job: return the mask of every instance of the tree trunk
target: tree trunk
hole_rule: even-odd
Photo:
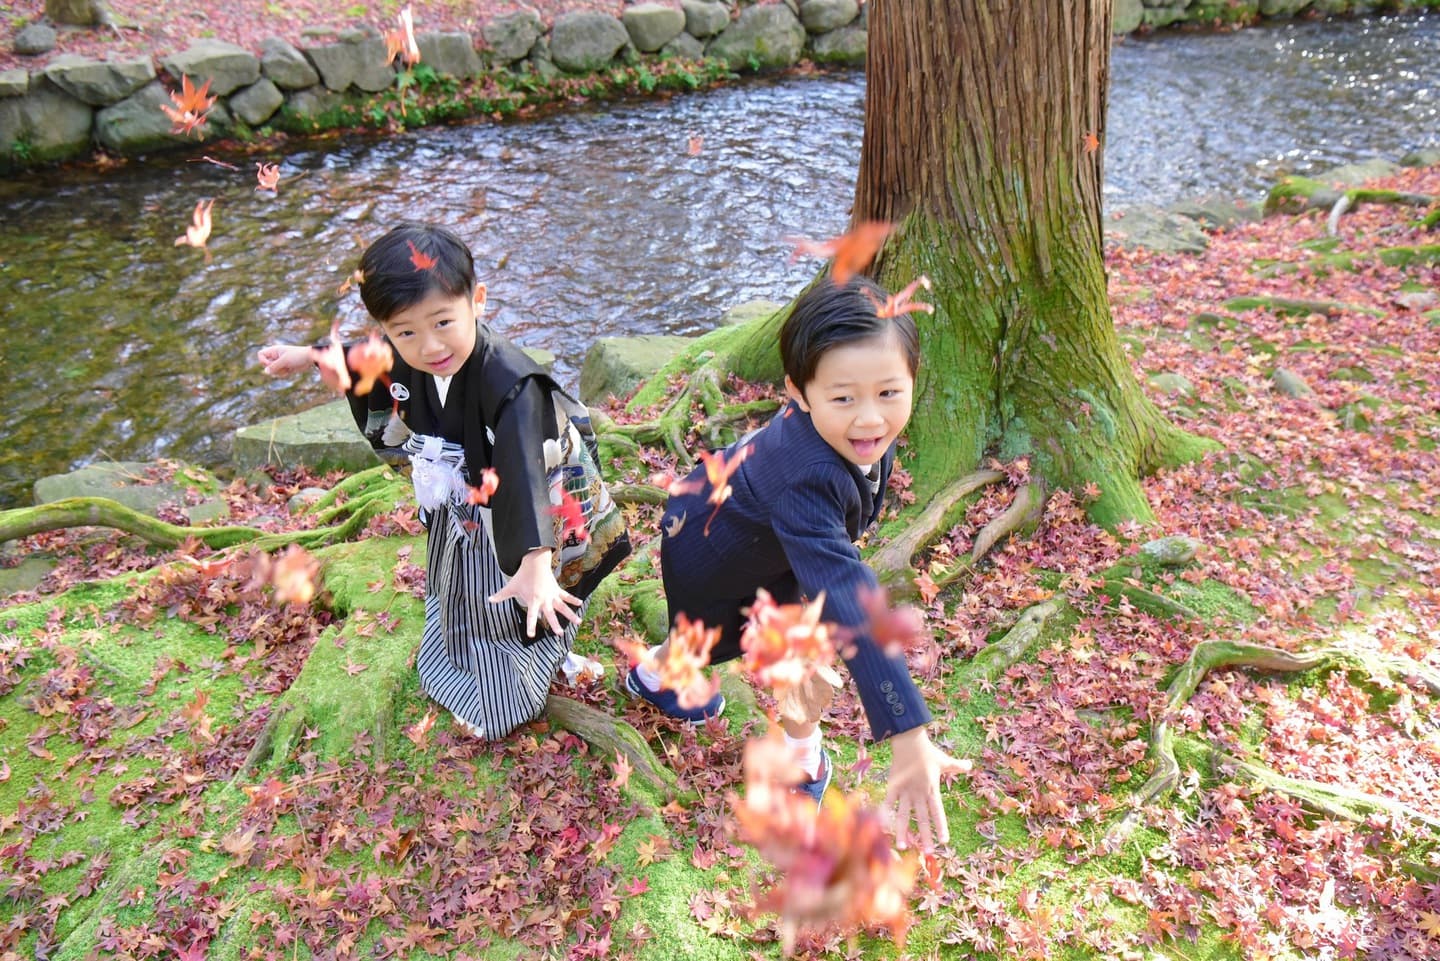
[[[864,140],[853,217],[900,224],[875,265],[875,277],[892,290],[925,273],[934,281],[936,314],[921,321],[923,360],[909,434],[917,458],[913,471],[921,501],[975,465],[992,448],[1006,461],[1024,456],[1051,485],[1077,489],[1092,481],[1102,490],[1090,513],[1101,524],[1151,517],[1137,477],[1158,467],[1192,458],[1210,445],[1173,428],[1143,396],[1115,333],[1109,309],[1102,249],[1101,182],[1110,35],[1110,0],[966,0],[870,0]]]

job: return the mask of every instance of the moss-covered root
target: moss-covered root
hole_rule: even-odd
[[[389,508],[399,501],[407,487],[406,480],[387,465],[380,465],[347,477],[304,509],[303,513],[315,517],[320,524],[327,524],[342,514],[353,514],[359,511],[369,502],[379,501]]]
[[[984,679],[992,682],[1012,665],[1023,659],[1038,640],[1047,621],[1062,609],[1062,602],[1054,598],[1031,607],[1024,611],[1013,627],[998,641],[988,646],[973,657],[964,672],[972,679]]]
[[[625,757],[631,766],[631,777],[639,780],[668,799],[674,797],[677,787],[676,774],[661,763],[639,732],[623,720],[573,699],[552,695],[547,699],[545,715],[551,722],[583,739],[603,757]]]
[[[197,527],[174,525],[134,510],[114,500],[98,497],[74,497],[39,505],[0,512],[0,542],[19,539],[36,533],[82,526],[108,527],[141,537],[148,543],[163,548],[172,548],[192,537],[212,548],[218,549],[255,541],[265,536],[261,531],[243,526]]]
[[[1169,794],[1178,784],[1180,772],[1174,753],[1174,739],[1169,720],[1193,695],[1210,671],[1241,666],[1280,673],[1297,672],[1326,667],[1358,668],[1373,677],[1397,678],[1425,687],[1433,693],[1440,692],[1440,677],[1418,664],[1360,654],[1335,648],[1324,648],[1294,653],[1263,645],[1242,642],[1210,641],[1198,645],[1170,682],[1163,713],[1152,729],[1149,752],[1154,768],[1152,775],[1136,794],[1136,805],[1151,803]]]
[[[765,399],[733,404],[726,404],[720,382],[726,371],[712,360],[689,375],[685,386],[672,398],[655,418],[634,424],[607,423],[598,437],[599,443],[623,446],[662,443],[677,457],[679,466],[684,470],[694,465],[685,440],[693,427],[697,430],[706,447],[724,447],[732,438],[736,426],[779,409],[778,401]],[[697,405],[705,416],[697,426],[695,422],[695,409]]]
[[[870,556],[870,564],[884,581],[908,580],[913,557],[950,527],[955,519],[952,515],[957,504],[973,492],[1003,479],[1003,472],[991,470],[977,470],[948,485],[935,496],[922,512],[910,521],[902,533],[876,549]]]
[[[1010,505],[999,515],[981,529],[976,536],[969,558],[972,565],[979,562],[1002,538],[1018,532],[1023,533],[1033,529],[1041,518],[1048,494],[1044,481],[1037,477],[1032,479],[1018,490]]]
[[[1255,764],[1215,750],[1211,756],[1228,772],[1265,789],[1289,796],[1310,810],[1327,817],[1362,822],[1375,813],[1424,825],[1440,834],[1440,821],[1401,802],[1337,785],[1289,777],[1264,766]]]

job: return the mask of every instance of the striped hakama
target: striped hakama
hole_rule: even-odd
[[[553,635],[541,621],[532,640],[525,635],[526,611],[512,599],[492,604],[486,599],[503,588],[509,580],[499,566],[490,532],[490,510],[476,505],[451,503],[434,511],[429,519],[424,633],[417,664],[420,683],[427,694],[486,739],[500,738],[542,714],[551,682],[573,643],[579,625],[562,619],[563,635]]]

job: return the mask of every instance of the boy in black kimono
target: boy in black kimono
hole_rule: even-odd
[[[926,849],[949,840],[939,787],[942,775],[963,771],[966,765],[931,744],[924,725],[932,719],[901,655],[888,657],[869,636],[862,595],[877,588],[876,574],[862,561],[854,541],[878,518],[898,436],[909,420],[919,352],[916,328],[908,313],[890,319],[876,316],[885,292],[862,277],[842,287],[823,281],[799,298],[779,337],[790,403],[768,425],[724,451],[727,462],[749,450],[729,479],[732,493],[716,510],[707,501],[711,491],[702,466],[682,485],[693,492],[670,497],[662,524],[661,566],[672,624],[680,614],[723,632],[710,657],[716,663],[739,656],[746,610],[763,587],[781,604],[824,595],[823,618],[854,637],[846,659],[876,740],[891,739],[892,756],[886,805],[894,816],[899,844],[917,841]],[[781,719],[787,737],[810,780],[800,787],[819,802],[831,778],[830,754],[821,747],[818,720],[822,702],[806,722]],[[641,663],[624,679],[628,690],[669,714],[695,722],[723,711],[723,696],[695,710],[682,709],[674,692],[661,688],[657,674]],[[663,659],[663,645],[652,653]]]
[[[572,429],[566,412],[580,410],[525,353],[478,321],[485,302],[485,287],[475,282],[473,257],[460,239],[444,228],[410,225],[394,228],[362,254],[360,292],[368,312],[379,322],[396,356],[387,384],[356,397],[344,352],[278,344],[265,347],[257,355],[267,374],[293,373],[316,364],[327,383],[345,388],[359,427],[370,437],[383,432],[388,446],[402,445],[411,456],[417,496],[428,531],[426,621],[417,667],[423,689],[477,737],[498,738],[541,714],[552,677],[571,647],[587,594],[630,550],[622,524],[611,528],[603,543],[591,544],[589,567],[569,591],[560,585],[554,570],[557,538],[552,508],[552,460]],[[486,506],[471,502],[471,487],[479,487],[487,467],[500,479]]]

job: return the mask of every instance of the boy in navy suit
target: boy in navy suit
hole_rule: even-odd
[[[876,314],[886,294],[866,278],[856,278],[843,287],[823,281],[801,296],[779,335],[789,403],[769,424],[724,452],[729,462],[743,446],[750,450],[728,481],[733,491],[706,525],[712,509],[703,467],[697,469],[669,500],[662,526],[661,567],[672,625],[680,614],[722,632],[710,658],[713,664],[739,656],[745,613],[762,587],[781,604],[824,595],[823,618],[854,638],[845,656],[876,741],[890,738],[892,752],[886,806],[892,813],[900,846],[916,840],[927,850],[949,838],[939,787],[942,775],[961,772],[966,766],[931,743],[924,727],[932,719],[902,656],[888,656],[868,635],[863,593],[877,588],[877,579],[853,543],[879,516],[898,437],[910,416],[919,351],[917,330],[909,314],[884,319]],[[800,787],[819,802],[831,779],[831,756],[821,745],[818,719],[825,706],[820,698],[809,721],[781,721],[809,779]],[[696,710],[682,708],[675,693],[661,687],[658,675],[642,662],[624,678],[627,690],[670,715],[697,723],[724,710],[721,694]],[[664,645],[652,652],[663,660]]]

